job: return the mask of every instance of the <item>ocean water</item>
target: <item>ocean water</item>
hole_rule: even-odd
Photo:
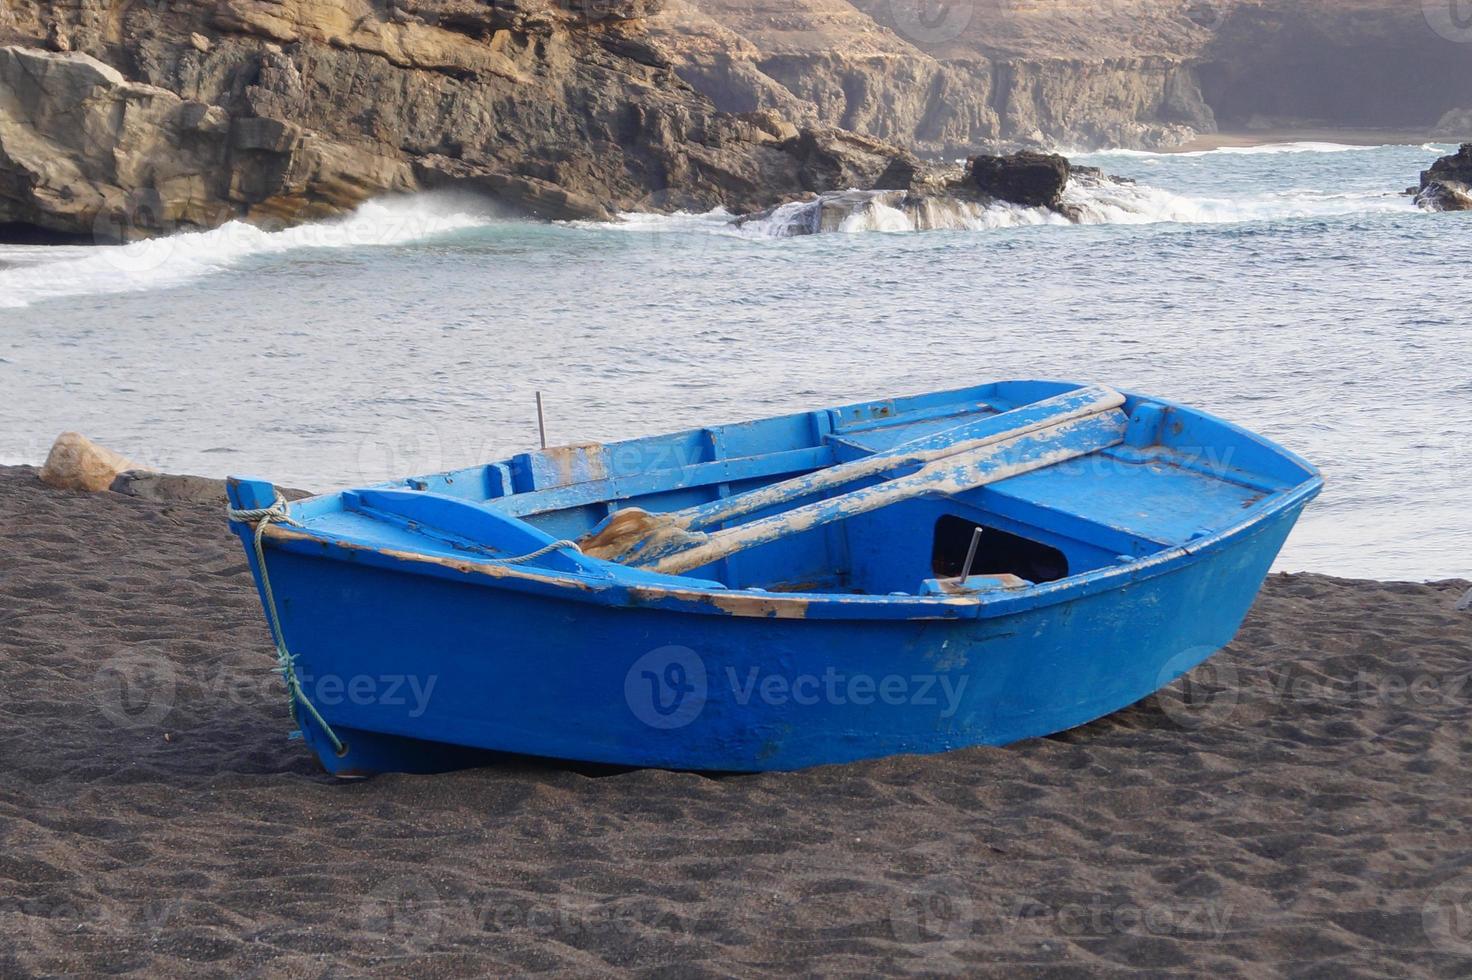
[[[1472,215],[1424,215],[1399,193],[1448,146],[1353,147],[1292,144],[1191,154],[1103,153],[1074,158],[1139,181],[1132,187],[1071,188],[1087,223],[1073,226],[1043,212],[1005,206],[950,216],[951,230],[915,232],[901,212],[877,209],[834,234],[782,238],[780,219],[734,229],[723,215],[631,216],[619,224],[534,224],[503,219],[473,201],[431,196],[373,202],[343,220],[273,233],[239,225],[119,248],[0,247],[0,462],[40,462],[57,432],[74,428],[151,466],[174,472],[265,474],[284,484],[325,489],[482,462],[536,444],[535,392],[545,393],[550,441],[605,440],[1014,376],[1099,380],[1200,406],[1263,433],[1321,466],[1329,485],[1288,544],[1278,567],[1378,578],[1472,577],[1472,292],[1467,277]]]

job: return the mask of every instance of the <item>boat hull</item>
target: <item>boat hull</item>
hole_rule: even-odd
[[[329,771],[345,777],[383,771],[439,771],[474,764],[478,749],[620,765],[715,771],[785,770],[906,753],[934,753],[973,745],[999,745],[1079,726],[1145,698],[1200,663],[1232,639],[1308,496],[1195,550],[1135,569],[1106,588],[975,618],[882,620],[766,617],[591,602],[512,590],[484,577],[437,575],[306,547],[269,549],[270,575],[281,602],[281,624],[307,696],[348,746],[339,754],[315,721],[302,716],[303,734]]]

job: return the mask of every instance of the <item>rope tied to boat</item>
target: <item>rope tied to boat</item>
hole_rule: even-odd
[[[514,565],[529,562],[555,552],[568,548],[581,554],[582,550],[576,541],[564,539],[553,542],[538,550],[516,557],[486,559],[486,563],[504,565]]]
[[[327,736],[340,756],[347,748],[307,696],[301,684],[296,668],[296,657],[287,648],[266,563],[263,541],[267,527],[274,522],[299,527],[303,526],[289,514],[287,499],[278,493],[272,506],[264,508],[246,509],[226,508],[229,521],[249,524],[254,527],[253,542],[269,622],[276,651],[277,663],[275,671],[282,676],[288,692],[292,719],[301,727],[298,707],[304,708]]]

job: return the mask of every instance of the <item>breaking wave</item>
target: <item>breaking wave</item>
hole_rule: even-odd
[[[889,233],[937,230],[980,231],[1047,225],[1221,224],[1325,218],[1360,214],[1416,212],[1413,202],[1399,194],[1382,191],[1328,191],[1304,188],[1239,197],[1193,197],[1141,184],[1073,181],[1065,191],[1062,204],[1078,218],[1076,222],[1052,210],[1001,203],[986,205],[960,200],[929,199],[916,204],[906,203],[901,192],[848,192],[785,204],[763,215],[737,221],[724,212],[668,215],[626,214],[619,223],[576,223],[581,227],[638,232],[702,232],[756,239],[780,239],[822,232],[850,233]]]
[[[1191,158],[1210,156],[1249,156],[1285,154],[1362,152],[1376,147],[1328,142],[1306,141],[1296,141],[1245,146],[1228,146],[1199,150],[1150,151],[1127,149],[1119,149],[1060,151],[1071,159],[1084,156],[1104,157],[1108,156],[1149,158],[1162,157]]]
[[[0,308],[18,308],[62,297],[143,292],[179,286],[236,267],[254,258],[313,249],[366,249],[426,242],[455,232],[506,225],[482,202],[431,194],[371,201],[343,218],[271,232],[237,221],[213,230],[176,235],[119,246],[0,247]],[[653,233],[679,246],[692,236],[715,235],[749,240],[782,239],[819,232],[898,233],[933,230],[980,231],[1076,223],[1051,210],[1000,203],[990,205],[938,198],[910,202],[903,193],[850,191],[783,205],[762,215],[739,218],[720,210],[699,214],[624,214],[615,222],[565,222],[563,228],[632,234]],[[1336,191],[1302,188],[1238,196],[1192,196],[1147,185],[1076,179],[1066,189],[1063,202],[1080,225],[1216,224],[1303,219],[1416,210],[1409,198],[1382,190]],[[1292,148],[1332,146],[1336,144],[1285,144]]]
[[[0,308],[16,308],[59,297],[147,291],[179,285],[227,269],[253,257],[307,249],[365,248],[401,245],[491,223],[493,219],[462,199],[424,195],[367,202],[344,218],[269,231],[236,220],[209,231],[185,233],[115,246],[60,246],[6,250],[0,259],[10,259],[10,267],[0,266]]]
[[[1329,191],[1312,188],[1298,188],[1237,197],[1192,197],[1142,184],[1102,184],[1086,186],[1073,182],[1064,193],[1064,204],[1076,208],[1081,224],[1149,224],[1164,223],[1219,224],[1323,218],[1372,213],[1416,212],[1410,199],[1391,191]]]

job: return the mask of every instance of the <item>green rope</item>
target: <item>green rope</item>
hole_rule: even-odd
[[[229,521],[254,525],[254,545],[269,623],[275,645],[278,667],[274,670],[282,676],[289,694],[292,718],[301,727],[297,707],[304,707],[311,717],[327,735],[339,756],[345,752],[346,744],[342,742],[308,698],[301,685],[296,669],[296,657],[287,650],[265,558],[263,542],[265,532],[270,523],[277,522],[301,527],[300,523],[290,516],[286,499],[279,494],[269,508],[249,509],[226,508]]]

